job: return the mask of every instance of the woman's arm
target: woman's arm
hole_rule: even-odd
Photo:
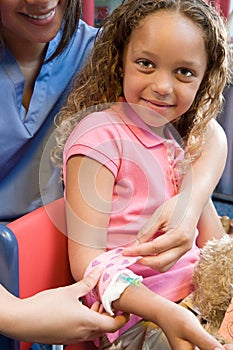
[[[168,269],[185,253],[191,248],[195,235],[195,229],[199,220],[201,213],[218,182],[224,168],[227,154],[227,143],[225,133],[219,124],[213,120],[210,124],[207,133],[205,146],[201,156],[193,165],[189,172],[185,176],[179,194],[165,202],[160,208],[159,207],[140,231],[138,235],[138,241],[135,246],[125,249],[124,254],[134,256],[141,255],[145,257],[140,262],[162,272]],[[165,233],[154,240],[149,242],[158,229],[162,229]]]
[[[104,333],[109,332],[114,332],[125,324],[129,317],[125,314],[115,317],[98,313],[98,305],[94,304],[91,310],[80,303],[79,298],[85,295],[93,289],[99,279],[100,271],[93,270],[92,274],[81,281],[70,286],[43,291],[29,298],[21,299],[17,298],[8,292],[4,287],[0,285],[0,333],[6,336],[24,341],[29,341],[50,344],[66,344],[94,339]]]

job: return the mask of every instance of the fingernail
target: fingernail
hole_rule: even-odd
[[[139,245],[140,242],[137,240],[135,240],[132,245],[128,247],[123,249],[122,254],[123,255],[129,255],[129,257],[132,253],[132,255],[135,254],[131,252],[131,248],[135,246]]]

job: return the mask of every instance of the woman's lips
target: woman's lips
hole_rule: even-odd
[[[30,14],[29,13],[25,14],[24,15],[35,20],[43,20],[47,19],[51,17],[55,14],[55,9],[52,9],[51,11],[45,14],[40,15],[36,15]]]

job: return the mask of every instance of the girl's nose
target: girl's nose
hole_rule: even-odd
[[[161,95],[168,95],[172,93],[173,91],[173,81],[172,76],[168,73],[170,72],[156,71],[152,78],[151,87],[151,89],[152,91]]]

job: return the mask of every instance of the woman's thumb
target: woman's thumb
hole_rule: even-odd
[[[79,297],[81,297],[85,295],[93,289],[96,285],[99,279],[101,272],[102,271],[98,268],[95,268],[85,277],[80,281],[78,282],[79,290]]]

